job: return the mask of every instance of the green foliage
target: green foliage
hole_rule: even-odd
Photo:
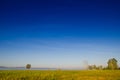
[[[31,68],[31,64],[27,64],[26,67],[26,69],[30,69]]]
[[[90,65],[88,66],[89,70],[102,70],[103,69],[102,65],[98,66],[94,65]]]
[[[114,70],[118,69],[117,60],[114,58],[110,59],[108,61],[108,67],[106,68],[113,70]]]
[[[0,73],[0,80],[120,80],[120,71],[118,70],[85,70],[87,71],[80,70],[82,71],[78,70],[70,70],[72,71],[64,70],[40,70],[42,71],[38,70],[1,70]]]

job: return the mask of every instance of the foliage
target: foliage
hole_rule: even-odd
[[[89,65],[88,68],[90,70],[119,70],[119,65],[118,67],[117,60],[114,58],[110,59],[109,59],[107,63],[108,63],[108,66],[103,68],[102,65],[98,66],[94,65]]]
[[[26,67],[26,69],[30,69],[31,68],[31,64],[27,64]]]
[[[89,65],[88,68],[90,70],[102,70],[103,69],[102,65],[98,66],[94,65]]]
[[[108,69],[109,69],[113,70],[118,69],[117,60],[114,58],[110,59],[108,61]]]

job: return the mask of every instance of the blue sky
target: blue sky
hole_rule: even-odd
[[[53,0],[35,1],[37,0],[32,1],[12,0],[13,1],[6,0],[4,1],[0,1],[0,65],[3,66],[24,66],[28,63],[29,63],[34,67],[46,67],[69,68],[80,68],[84,67],[85,62],[88,62],[88,64],[105,65],[103,66],[107,65],[107,60],[114,57],[118,60],[118,63],[120,63],[120,14],[120,8],[119,4],[120,2],[117,0],[97,0],[91,1],[87,0],[83,1],[71,0]]]

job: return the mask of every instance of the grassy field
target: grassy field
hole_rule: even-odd
[[[69,71],[67,70],[0,70],[0,80],[120,80],[120,71],[118,70],[94,70],[89,71],[89,70],[84,71],[72,70],[74,71],[70,70]]]

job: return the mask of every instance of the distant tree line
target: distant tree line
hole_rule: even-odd
[[[118,65],[118,61],[114,58],[112,58],[108,60],[107,65],[108,63],[107,67],[103,67],[102,65],[97,66],[95,65],[88,65],[88,69],[91,70],[120,70],[120,67]],[[30,69],[31,68],[31,64],[27,64],[26,67],[26,69]]]
[[[117,63],[118,61],[114,58],[112,58],[108,60],[107,65],[108,63],[107,67],[103,67],[102,65],[98,66],[94,65],[88,65],[88,69],[91,70],[120,70],[120,68]]]
[[[89,65],[88,68],[90,70],[102,70],[103,69],[102,65],[98,66],[94,65]]]

